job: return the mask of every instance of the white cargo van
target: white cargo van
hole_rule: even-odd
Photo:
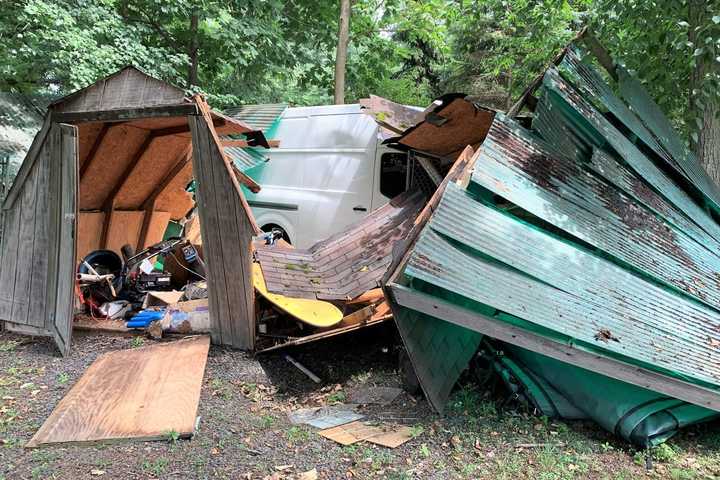
[[[286,108],[267,134],[270,139],[279,140],[279,147],[261,152],[270,159],[244,172],[261,185],[262,189],[257,195],[247,191],[247,198],[259,226],[266,231],[276,228],[282,229],[288,241],[298,248],[306,248],[351,225],[405,190],[407,183],[407,154],[390,149],[382,144],[378,125],[370,115],[362,113],[359,104]]]

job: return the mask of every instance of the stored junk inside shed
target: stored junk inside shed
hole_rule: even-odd
[[[470,364],[498,374],[512,395],[548,417],[590,418],[641,447],[661,443],[683,426],[717,417],[720,410],[720,302],[717,292],[720,260],[719,192],[638,81],[613,61],[596,39],[585,32],[547,70],[508,115],[497,115],[487,136],[470,161],[454,170],[431,202],[437,204],[416,225],[394,259],[385,283],[386,295],[421,386],[433,407],[441,412],[460,373]],[[525,106],[534,112],[529,129],[510,117]],[[607,84],[593,62],[605,67],[613,86]]]
[[[200,95],[187,99],[183,90],[149,76],[132,67],[128,67],[50,105],[41,130],[35,138],[4,203],[4,230],[0,268],[0,323],[15,331],[54,337],[63,355],[69,353],[75,300],[76,271],[86,281],[107,286],[108,291],[131,304],[140,302],[145,291],[156,285],[167,289],[163,266],[154,262],[159,253],[178,254],[181,240],[164,238],[169,222],[183,222],[196,203],[187,188],[193,180],[204,244],[212,338],[215,343],[250,349],[254,344],[253,302],[251,272],[251,240],[259,232],[241,190],[240,183],[253,190],[260,188],[251,179],[234,170],[223,152],[223,142],[218,135],[244,135],[248,146],[268,146],[262,133],[224,115],[211,111]],[[94,263],[105,268],[96,271],[92,262],[80,262],[91,251],[104,258]],[[244,142],[233,140],[235,146]]]

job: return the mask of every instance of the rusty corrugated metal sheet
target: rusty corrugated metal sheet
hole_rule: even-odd
[[[546,109],[538,111],[538,115],[534,117],[532,126],[543,138],[550,138],[547,127],[558,121],[562,121],[576,132],[581,132],[591,147],[602,148],[606,145],[615,150],[636,175],[675,206],[679,210],[714,238],[720,240],[720,227],[701,206],[694,202],[690,195],[677,184],[599,111],[567,82],[560,75],[556,69],[552,68],[545,73],[540,103],[546,103]],[[544,110],[557,117],[551,121],[547,115],[543,115]]]
[[[583,368],[720,412],[720,226],[704,208],[711,205],[713,194],[687,164],[690,160],[677,158],[677,145],[667,139],[669,126],[656,118],[646,119],[658,113],[650,108],[629,108],[591,67],[583,62],[580,50],[571,46],[559,68],[551,67],[542,80],[531,131],[498,114],[476,157],[470,182],[449,183],[437,209],[387,280],[395,317],[412,326],[412,318],[422,325],[422,338],[437,336],[453,339],[447,348],[468,353],[470,334],[481,332],[559,360],[580,361],[574,352],[583,351]],[[406,345],[413,350],[425,393],[436,408],[442,409],[449,393],[447,383],[459,377],[459,368],[446,369],[451,379],[431,375],[433,368],[443,366],[435,347],[398,323]],[[458,328],[452,337],[441,335],[447,321]],[[671,166],[682,176],[666,173]]]
[[[501,119],[495,122],[482,148],[482,161],[477,164],[473,176],[474,183],[487,189],[578,239],[654,279],[720,309],[720,248],[707,250],[695,242],[684,232],[668,224],[610,183],[595,175],[570,158],[556,153],[512,122]]]

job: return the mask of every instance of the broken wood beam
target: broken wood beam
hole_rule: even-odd
[[[314,382],[318,384],[321,383],[321,379],[311,371],[299,362],[289,355],[285,354],[284,357],[287,361],[297,368]]]
[[[247,140],[225,139],[221,139],[222,146],[226,148],[233,147],[244,148],[252,146]],[[280,140],[268,140],[268,143],[271,148],[277,148],[280,144]]]

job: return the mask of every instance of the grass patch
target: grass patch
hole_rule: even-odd
[[[156,477],[160,477],[166,472],[169,462],[166,458],[160,457],[153,461],[145,460],[142,465],[142,469],[146,472]]]
[[[69,380],[69,376],[67,373],[63,372],[64,373],[60,373],[57,377],[57,383],[61,385],[67,384]]]
[[[297,426],[292,426],[287,432],[287,438],[290,443],[298,443],[306,441],[310,438],[310,432],[302,428]]]
[[[9,341],[0,342],[0,352],[11,352],[15,350],[20,344],[20,341],[11,340],[7,340]]]
[[[170,430],[164,434],[164,436],[167,442],[175,445],[180,438],[180,434],[177,431],[173,430]]]
[[[143,338],[139,336],[134,336],[130,343],[131,348],[138,348],[143,346],[144,344],[144,340]]]
[[[331,394],[327,397],[328,402],[332,404],[342,403],[346,401],[347,397],[347,395],[344,391],[340,390]]]

